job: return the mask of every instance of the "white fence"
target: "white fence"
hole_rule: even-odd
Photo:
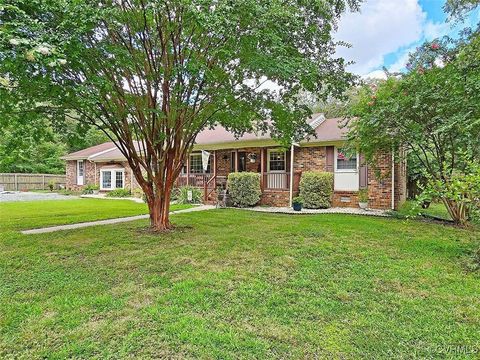
[[[55,189],[57,189],[65,187],[66,179],[66,175],[44,174],[35,174],[13,173],[0,173],[0,188],[2,188],[6,191],[14,191],[37,190],[45,190],[49,188],[49,184],[53,184]]]

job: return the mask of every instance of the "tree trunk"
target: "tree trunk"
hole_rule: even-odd
[[[443,198],[442,200],[455,224],[460,226],[464,226],[467,224],[468,218],[468,210],[465,205],[460,201],[456,201]]]
[[[154,231],[164,231],[172,229],[169,217],[170,205],[171,193],[173,186],[173,182],[169,181],[163,185],[163,187],[155,189],[152,193],[152,196],[147,196],[147,203],[149,208],[151,229]]]

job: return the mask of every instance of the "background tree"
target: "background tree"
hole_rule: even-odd
[[[333,59],[335,47],[330,35],[339,17],[349,6],[355,9],[357,0],[281,0],[264,1],[250,0],[99,0],[51,0],[5,0],[0,7],[0,75],[6,83],[0,96],[11,107],[34,113],[46,110],[67,115],[74,111],[79,121],[97,126],[115,141],[128,162],[147,199],[153,230],[163,230],[171,227],[168,216],[171,190],[198,133],[206,127],[221,124],[236,134],[256,128],[266,130],[270,127],[274,136],[287,143],[311,131],[305,121],[310,111],[296,101],[295,95],[301,90],[317,93],[322,98],[338,96],[348,85],[352,77],[344,71],[344,59]],[[276,83],[278,90],[263,86],[268,81]]]
[[[349,135],[351,139],[369,159],[373,158],[378,150],[407,149],[420,163],[428,176],[437,189],[434,193],[438,195],[445,204],[452,218],[458,223],[464,223],[468,216],[468,209],[461,200],[463,195],[459,194],[450,197],[454,188],[459,190],[463,187],[451,185],[462,177],[458,174],[469,174],[472,164],[480,162],[480,61],[480,37],[477,31],[461,41],[453,43],[449,38],[426,43],[410,56],[409,72],[400,78],[391,78],[375,87],[364,87],[359,100],[351,109],[351,115],[359,118],[350,122],[352,130]],[[439,184],[449,191],[440,191]]]
[[[453,18],[461,20],[467,14],[480,5],[480,0],[447,0],[445,4],[444,9]]]

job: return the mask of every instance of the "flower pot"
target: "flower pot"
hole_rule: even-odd
[[[368,202],[359,202],[359,207],[362,209],[366,209],[368,206]]]
[[[99,193],[99,190],[93,190],[93,194],[96,195],[100,194]]]
[[[296,211],[301,211],[302,209],[302,204],[294,203],[293,206],[293,210]]]

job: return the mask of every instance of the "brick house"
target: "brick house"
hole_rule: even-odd
[[[358,190],[368,189],[369,207],[379,209],[397,209],[406,197],[406,161],[395,161],[390,153],[379,154],[377,163],[374,167],[365,165],[359,153],[348,153],[344,147],[346,129],[339,126],[340,119],[327,119],[321,114],[314,114],[309,124],[314,128],[316,136],[296,144],[289,149],[282,148],[267,134],[260,135],[249,133],[237,139],[230,133],[220,126],[202,131],[197,137],[193,152],[191,153],[177,182],[177,186],[191,185],[202,189],[205,201],[214,201],[218,188],[225,188],[228,173],[247,171],[260,173],[262,192],[260,204],[275,206],[288,206],[291,198],[297,194],[302,171],[326,171],[334,173],[334,187],[333,206],[346,207],[358,207]],[[100,185],[100,191],[108,191],[118,188],[132,189],[138,186],[125,158],[111,141],[64,156],[66,163],[67,189],[80,190],[88,184]],[[204,155],[208,157],[208,166],[205,171],[202,161],[202,150]]]

